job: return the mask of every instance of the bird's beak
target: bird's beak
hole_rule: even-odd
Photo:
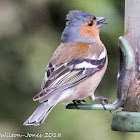
[[[96,17],[96,22],[97,22],[96,26],[98,29],[106,24],[107,24],[109,23],[105,23],[103,22],[107,20],[107,19],[103,17]]]

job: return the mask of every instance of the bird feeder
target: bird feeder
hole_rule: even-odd
[[[125,33],[123,38],[123,36],[119,37],[119,41],[118,43],[120,50],[120,66],[118,74],[117,89],[117,97],[115,102],[111,104],[105,104],[103,108],[103,104],[80,104],[76,105],[71,103],[66,106],[67,109],[73,109],[94,110],[105,110],[103,109],[110,110],[116,110],[121,107],[123,108],[122,111],[115,112],[113,116],[111,128],[116,131],[135,132],[140,132],[140,79],[140,13],[140,1],[136,0],[126,0],[125,3]]]

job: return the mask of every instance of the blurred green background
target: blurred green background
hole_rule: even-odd
[[[139,133],[132,133],[116,132],[111,130],[111,122],[113,113],[106,111],[66,110],[64,104],[58,104],[49,115],[45,122],[41,125],[36,127],[32,126],[23,126],[23,122],[29,117],[38,106],[39,102],[33,102],[31,98],[40,91],[40,86],[47,65],[53,53],[59,44],[60,42],[61,34],[65,26],[65,17],[69,10],[80,10],[88,12],[96,16],[100,16],[108,18],[108,25],[101,28],[100,36],[108,51],[109,59],[109,64],[105,75],[101,83],[95,92],[96,96],[104,96],[109,98],[113,101],[115,101],[116,95],[116,87],[117,73],[119,65],[118,37],[124,35],[124,0],[88,0],[84,1],[78,0],[23,0],[19,1],[13,0],[0,0],[0,87],[1,91],[0,106],[0,133],[5,133],[3,132],[25,134],[28,132],[34,134],[38,133],[43,134],[51,132],[61,133],[61,138],[41,138],[43,139],[56,140],[54,139],[69,140],[132,140],[139,139],[140,135]],[[0,138],[3,140],[8,139],[17,140],[28,139],[23,137],[11,138]],[[93,103],[88,99],[86,99],[88,103]],[[29,139],[40,139],[32,137]]]

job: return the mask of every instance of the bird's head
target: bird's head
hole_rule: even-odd
[[[102,17],[96,17],[93,15],[89,14],[89,13],[77,10],[73,10],[75,11],[72,11],[68,14],[66,20],[67,18],[66,26],[62,34],[62,43],[77,42],[87,42],[89,43],[94,42],[99,39],[99,28],[105,25],[104,21],[106,21],[106,18]]]

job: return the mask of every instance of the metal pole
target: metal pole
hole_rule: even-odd
[[[127,75],[126,74],[127,79],[129,79],[128,87],[127,96],[126,100],[124,104],[124,111],[135,112],[140,112],[140,0],[125,0],[125,33],[124,37],[126,38],[129,43],[131,47],[133,52],[134,52],[134,61],[133,66]],[[127,82],[128,80],[124,82],[128,83]]]
[[[127,41],[129,45],[124,49],[128,50],[127,48],[129,48],[129,52],[131,52],[132,56],[133,57],[129,57],[130,59],[126,59],[126,57],[125,53],[121,52],[121,59],[122,61],[120,67],[120,74],[118,80],[118,94],[123,95],[123,111],[116,112],[113,116],[112,124],[111,126],[112,130],[118,131],[133,132],[140,132],[140,124],[139,126],[140,118],[140,1],[138,0],[125,0],[125,33],[124,37],[126,41]],[[132,61],[134,63],[130,63],[131,59]],[[126,60],[128,61],[123,61]],[[128,66],[126,65],[129,64]]]

